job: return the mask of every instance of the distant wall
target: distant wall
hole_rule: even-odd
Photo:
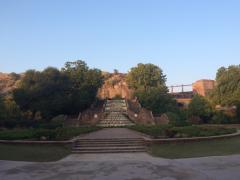
[[[204,80],[199,80],[194,83],[193,82],[192,89],[193,87],[193,92],[194,92],[200,95],[204,96],[208,95],[209,92],[214,89],[215,85],[215,81],[214,80],[210,80],[202,79]]]

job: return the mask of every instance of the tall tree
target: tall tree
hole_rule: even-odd
[[[176,102],[173,98],[173,97],[168,94],[168,89],[165,83],[166,83],[166,75],[164,75],[162,69],[159,67],[155,65],[151,64],[138,64],[137,67],[133,67],[130,71],[127,76],[127,79],[129,86],[135,90],[135,95],[138,99],[142,106],[148,109],[153,111],[154,114],[161,114],[170,111],[175,111],[176,109]]]
[[[189,116],[192,117],[198,117],[205,123],[209,122],[210,121],[210,117],[212,113],[212,109],[209,102],[202,96],[198,95],[194,95],[194,96],[191,101],[188,107]]]
[[[219,69],[216,75],[216,86],[210,95],[210,99],[213,103],[214,105],[231,106],[236,106],[237,110],[237,118],[240,122],[240,65],[232,65],[227,68],[223,67]]]
[[[27,71],[21,81],[18,88],[13,92],[14,98],[23,111],[31,110],[34,113],[41,111],[40,112],[44,118],[51,118],[56,115],[60,114],[64,112],[67,105],[68,99],[68,90],[71,86],[70,82],[67,76],[61,73],[58,69],[49,67],[45,69],[45,70],[41,72],[33,70]]]
[[[152,111],[153,113],[154,114],[159,115],[163,113],[170,112],[177,112],[177,105],[176,101],[170,94],[166,93],[165,94],[165,90],[161,90],[160,88],[156,88],[152,87],[153,88],[148,88],[148,90],[147,91],[143,90],[137,90],[135,93],[142,106]]]
[[[218,71],[216,77],[216,83],[217,85],[213,91],[210,97],[212,101],[216,104],[227,105],[233,105],[237,104],[240,100],[240,65],[232,65],[227,68],[221,67]]]
[[[127,80],[130,87],[136,89],[136,90],[139,89],[147,90],[148,88],[155,87],[161,87],[161,88],[165,87],[165,91],[167,91],[166,84],[165,86],[166,79],[166,75],[164,75],[162,69],[155,65],[151,64],[144,64],[140,63],[135,67],[131,68],[131,69],[127,76]]]
[[[69,113],[76,113],[87,108],[95,101],[98,89],[102,86],[103,81],[103,77],[101,71],[97,69],[89,69],[89,68],[84,61],[80,60],[73,62],[68,62],[66,63],[64,68],[62,68],[62,72],[68,76],[71,81],[72,87],[70,90],[71,108],[69,109]]]

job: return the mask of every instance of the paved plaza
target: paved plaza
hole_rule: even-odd
[[[184,180],[206,180],[210,179],[223,180],[240,180],[240,155],[220,157],[209,157],[185,159],[172,160],[152,157],[145,153],[131,153],[133,154],[124,153],[122,154],[81,154],[71,155],[59,161],[55,162],[42,163],[28,162],[4,161],[0,161],[0,180],[31,180],[35,179],[40,180],[63,180],[67,179],[74,180],[148,180],[177,180],[175,179]]]

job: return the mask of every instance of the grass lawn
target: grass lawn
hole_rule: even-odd
[[[175,144],[166,144],[152,145],[149,149],[150,154],[154,156],[173,159],[176,158],[188,158],[195,157],[216,156],[229,155],[236,154],[240,154],[240,137],[233,137],[233,138],[217,140],[204,141],[200,142],[177,143]]]
[[[0,144],[0,160],[5,160],[24,161],[44,162],[52,161],[56,161],[61,159],[71,153],[71,149],[70,145],[49,145],[45,144],[41,145],[32,145],[12,144]]]

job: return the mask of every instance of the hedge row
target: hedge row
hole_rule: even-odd
[[[146,134],[151,136],[155,138],[175,138],[194,137],[201,137],[214,136],[228,134],[235,133],[237,130],[234,128],[217,127],[209,126],[195,126],[175,127],[167,125],[165,126],[151,126],[138,125],[130,127],[132,129]]]
[[[99,128],[100,127],[90,126],[86,127],[70,128],[45,129],[22,129],[4,130],[0,131],[0,140],[67,140],[79,135],[82,134],[98,130]]]

